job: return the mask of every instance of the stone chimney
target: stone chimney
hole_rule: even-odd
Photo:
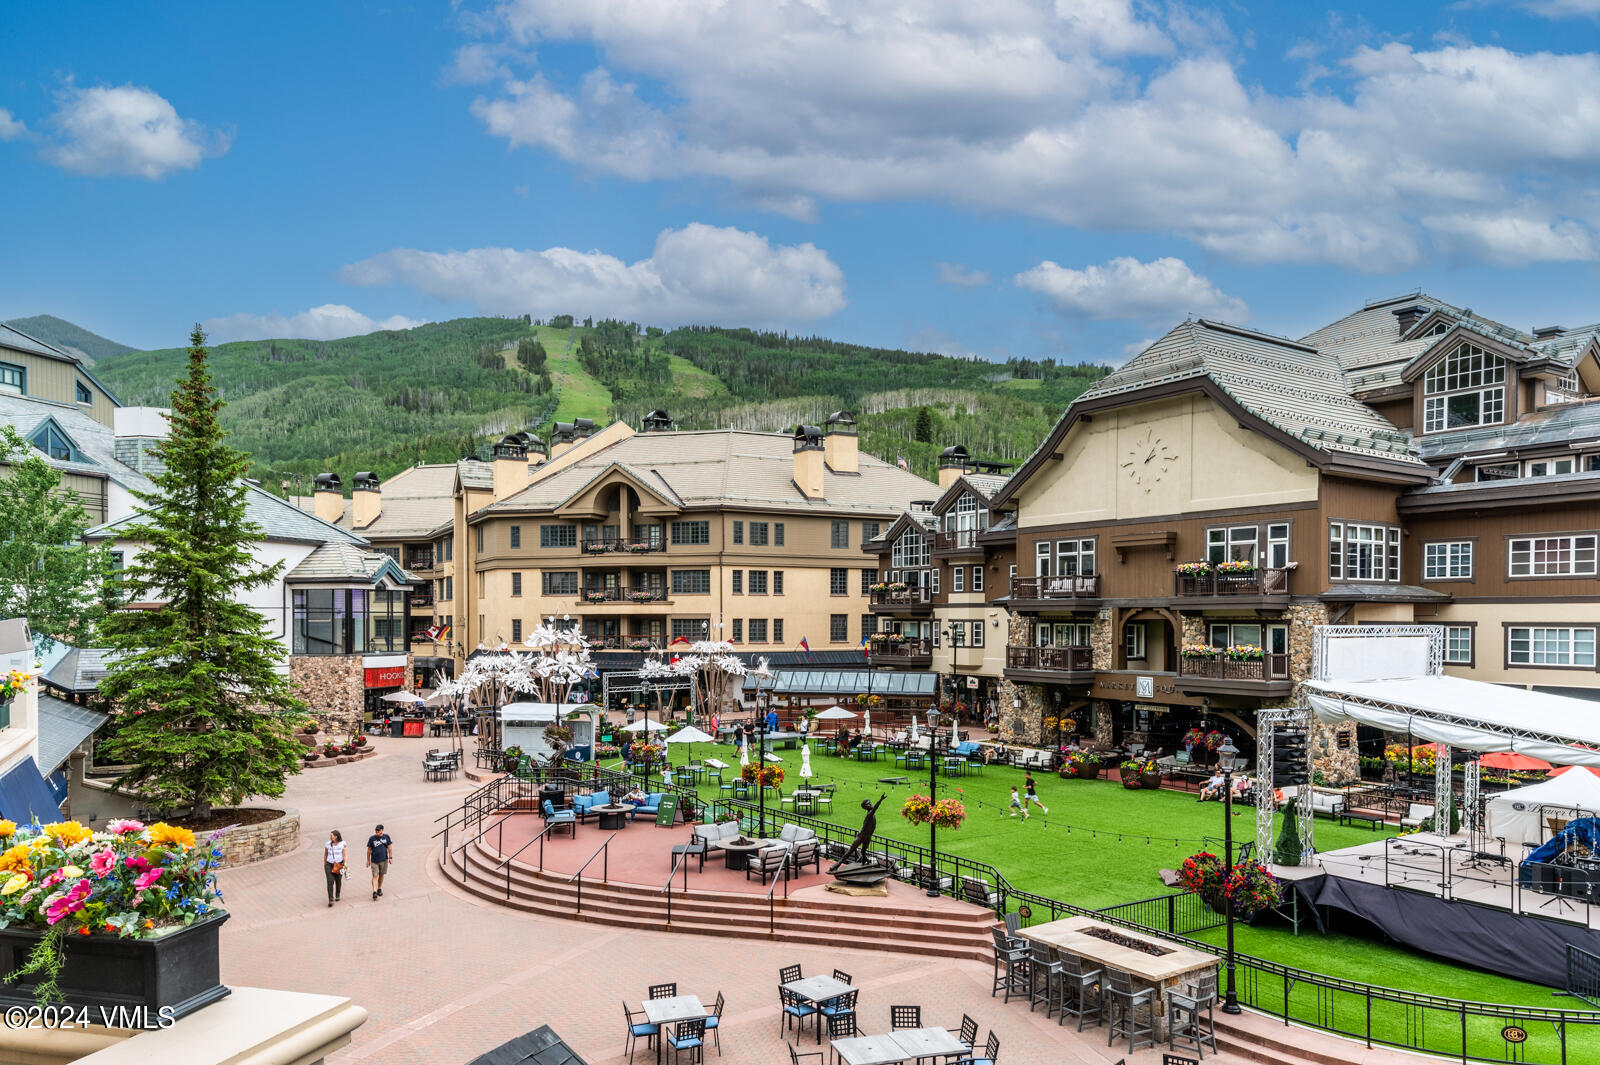
[[[825,498],[824,481],[825,445],[823,431],[815,426],[800,425],[795,429],[793,439],[793,481],[807,499],[821,499]]]
[[[835,412],[828,417],[825,424],[825,463],[833,473],[854,474],[859,473],[859,459],[857,425],[855,420],[849,412],[841,410]]]
[[[369,527],[381,514],[382,506],[380,481],[373,471],[360,471],[354,476],[352,493],[353,527],[358,530]]]
[[[341,478],[335,473],[325,472],[317,475],[314,480],[313,509],[316,516],[320,519],[331,524],[338,524],[343,516],[344,497]]]
[[[528,433],[518,432],[506,436],[492,448],[493,481],[493,497],[496,502],[523,490],[529,483],[529,468],[527,443]]]
[[[938,481],[941,491],[946,490],[971,468],[969,454],[964,446],[958,444],[945,448],[940,454]]]

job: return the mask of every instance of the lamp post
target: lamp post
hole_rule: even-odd
[[[928,756],[930,775],[929,801],[931,806],[936,800],[937,778],[940,761],[938,753],[938,733],[935,725],[936,711],[931,707],[927,715],[929,740]],[[938,898],[941,893],[939,889],[940,879],[937,869],[936,826],[932,818],[930,809],[929,829],[930,833],[930,848],[929,875],[926,894],[930,898]]]
[[[1233,862],[1233,848],[1231,826],[1231,806],[1232,786],[1231,775],[1239,749],[1225,736],[1222,746],[1218,748],[1219,762],[1224,773],[1225,847],[1224,883],[1231,873]],[[1234,913],[1231,901],[1225,899],[1226,945],[1226,973],[1224,999],[1221,1009],[1224,1013],[1236,1015],[1242,1012],[1237,999],[1235,976]]]

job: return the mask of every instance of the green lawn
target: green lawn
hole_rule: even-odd
[[[727,388],[720,379],[681,356],[668,354],[673,391],[686,397],[703,398],[728,394]]]
[[[1016,886],[1090,909],[1169,893],[1157,873],[1178,867],[1186,856],[1200,849],[1222,850],[1223,807],[1176,791],[1129,791],[1110,781],[1064,780],[1053,774],[1035,774],[1039,794],[1050,814],[1033,809],[1030,821],[1008,816],[1010,786],[1022,786],[1022,771],[991,766],[981,774],[939,779],[940,797],[955,795],[965,801],[969,817],[961,829],[939,831],[938,849],[994,865]],[[1552,998],[1551,989],[1448,963],[1381,940],[1308,931],[1296,937],[1283,925],[1236,926],[1236,945],[1241,952],[1321,973],[1372,984],[1467,1000],[1568,1009],[1583,1008],[1579,1000]],[[837,784],[834,810],[823,817],[848,827],[861,823],[860,800],[889,794],[878,815],[879,834],[926,846],[929,831],[906,823],[898,811],[907,795],[928,790],[927,772],[898,769],[891,760],[864,763],[833,757],[813,748],[813,781]],[[1319,818],[1315,823],[1316,847],[1328,851],[1383,837],[1365,827],[1343,826]],[[1238,809],[1233,820],[1235,846],[1254,838],[1254,809]],[[737,767],[738,749],[725,745],[695,745],[694,758],[715,757]],[[799,752],[785,750],[785,794],[799,782]],[[1339,1006],[1346,1018],[1364,1013],[1364,1003]],[[910,776],[908,785],[879,784],[878,777]],[[1220,928],[1195,937],[1220,944],[1225,932]],[[714,783],[698,789],[706,800],[721,794]],[[1374,1022],[1403,1024],[1398,1011]],[[1482,1037],[1498,1042],[1498,1023]],[[1584,1045],[1600,1034],[1588,1029],[1581,1037]],[[1311,996],[1312,988],[1297,988],[1291,994]],[[1459,1041],[1459,1022],[1451,1029]],[[1448,1052],[1447,1041],[1434,1047]]]

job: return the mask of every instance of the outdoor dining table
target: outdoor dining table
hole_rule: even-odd
[[[651,1023],[661,1026],[662,1031],[657,1040],[657,1061],[661,1060],[663,1046],[667,1038],[666,1026],[681,1021],[694,1019],[707,1016],[705,1008],[696,995],[684,995],[665,998],[648,1000],[642,1003],[644,1012]]]
[[[820,1008],[823,1004],[851,991],[853,986],[830,976],[816,976],[782,984],[784,989],[793,993],[802,999]],[[817,1029],[817,1043],[821,1044],[821,1023],[819,1015]]]
[[[883,1035],[851,1037],[832,1041],[832,1049],[846,1065],[892,1065],[921,1058],[950,1056],[967,1053],[969,1048],[943,1027],[897,1030]]]

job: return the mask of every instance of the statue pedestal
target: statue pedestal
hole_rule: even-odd
[[[825,886],[828,891],[854,897],[887,897],[889,893],[886,882],[880,882],[876,884],[859,884],[836,881],[830,883]]]

